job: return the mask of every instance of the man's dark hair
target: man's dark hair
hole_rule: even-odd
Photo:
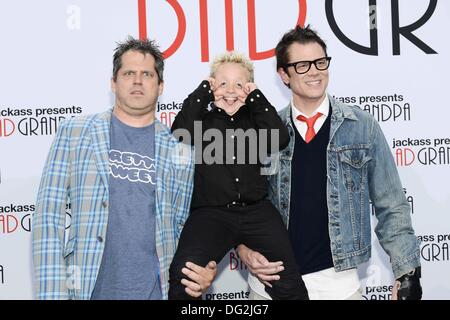
[[[287,72],[285,67],[288,62],[289,64],[288,50],[290,46],[294,43],[305,44],[314,43],[318,43],[322,47],[327,57],[327,47],[324,41],[320,37],[315,30],[310,29],[309,25],[304,28],[298,25],[293,29],[289,30],[288,32],[284,34],[282,38],[277,45],[275,49],[276,56],[277,62],[277,69],[282,68]]]
[[[137,51],[143,54],[149,54],[153,56],[155,60],[155,66],[158,77],[158,83],[163,82],[164,58],[162,53],[159,49],[154,40],[144,39],[136,39],[130,36],[123,42],[118,42],[115,50],[113,58],[113,80],[116,81],[118,72],[122,65],[122,57],[126,52],[131,51]]]

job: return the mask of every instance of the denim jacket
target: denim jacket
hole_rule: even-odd
[[[411,271],[420,264],[419,242],[414,233],[411,222],[410,211],[390,149],[379,125],[371,115],[357,107],[343,104],[330,96],[331,114],[330,140],[327,149],[327,197],[330,243],[334,266],[336,271],[349,269],[369,260],[371,253],[371,216],[370,201],[372,202],[378,222],[374,230],[381,245],[390,258],[395,279]],[[271,165],[273,174],[269,176],[269,197],[281,214],[286,225],[289,225],[291,182],[291,164],[295,142],[294,127],[291,120],[291,105],[280,111],[280,116],[287,126],[291,138],[288,146],[276,156]]]

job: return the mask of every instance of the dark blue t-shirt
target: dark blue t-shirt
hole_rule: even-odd
[[[111,141],[109,155],[109,213],[104,253],[100,269],[91,299],[150,299],[154,300],[162,298],[159,280],[159,265],[155,245],[155,187],[154,124],[140,128],[131,127],[124,124],[113,115],[111,121]]]

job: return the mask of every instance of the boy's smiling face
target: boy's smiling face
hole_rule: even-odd
[[[218,107],[224,110],[228,115],[233,115],[245,104],[241,101],[245,101],[247,94],[244,90],[245,86],[249,81],[250,75],[247,69],[241,65],[236,63],[228,63],[228,62],[219,66],[216,70],[214,80],[215,80],[214,95],[221,98],[217,99],[215,103]]]

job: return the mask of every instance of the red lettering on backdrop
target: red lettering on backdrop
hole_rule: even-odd
[[[138,0],[138,9],[139,29],[139,38],[142,39],[146,39],[147,37],[147,32],[146,13],[146,0]]]
[[[207,2],[209,0],[199,0],[200,24],[201,55],[201,62],[209,62],[209,30]],[[226,41],[226,50],[230,51],[234,50],[234,35],[233,12],[233,0],[225,0],[225,19]]]
[[[255,0],[247,0],[248,27],[249,51],[249,56],[251,60],[261,60],[270,58],[275,55],[275,48],[261,52],[257,52],[256,43],[256,25],[255,4]],[[297,24],[303,27],[306,19],[307,7],[307,0],[298,0],[299,4],[299,14]]]
[[[415,160],[415,154],[413,150],[409,148],[399,148],[395,150],[396,162],[397,166],[408,166],[412,164]]]
[[[257,52],[256,27],[255,0],[247,0],[248,37],[249,45],[249,57],[253,60],[261,60],[273,57],[275,54],[275,48],[269,50]],[[207,0],[199,0],[200,33],[201,49],[201,62],[209,62],[209,33]],[[177,0],[165,0],[172,6],[175,11],[178,23],[178,30],[175,40],[169,48],[163,52],[165,58],[169,57],[177,51],[184,39],[186,31],[186,18],[183,10]],[[233,0],[225,0],[225,18],[226,40],[226,50],[234,50],[234,35],[233,12]],[[146,9],[146,0],[138,0],[139,30],[139,37],[142,39],[147,38]],[[299,13],[296,25],[304,26],[307,12],[307,0],[298,0],[299,6]]]
[[[225,0],[225,14],[226,34],[226,50],[229,51],[233,51],[234,49],[234,34],[233,13],[233,0]]]
[[[11,135],[12,135],[15,130],[15,123],[11,120],[7,118],[2,119],[1,117],[0,120],[0,137],[7,137]]]
[[[1,229],[0,232],[4,234],[6,233],[10,233],[14,232],[17,229],[18,225],[18,221],[16,217],[12,215],[0,215],[0,225]]]
[[[178,23],[178,29],[176,37],[174,41],[168,49],[163,52],[164,57],[167,58],[169,57],[177,51],[184,39],[186,31],[186,18],[183,10],[179,3],[175,0],[165,0],[170,4],[174,10],[176,14]],[[146,0],[138,0],[138,6],[139,28],[139,36],[141,40],[147,38],[146,7]]]
[[[205,62],[209,61],[209,40],[208,42],[209,37],[208,30],[209,30],[208,23],[207,4],[207,0],[199,0],[200,25],[200,30],[201,52],[201,62]]]
[[[171,127],[175,118],[177,114],[176,112],[171,111],[169,112],[160,112],[160,115],[159,113],[161,123],[165,124],[166,126]]]

